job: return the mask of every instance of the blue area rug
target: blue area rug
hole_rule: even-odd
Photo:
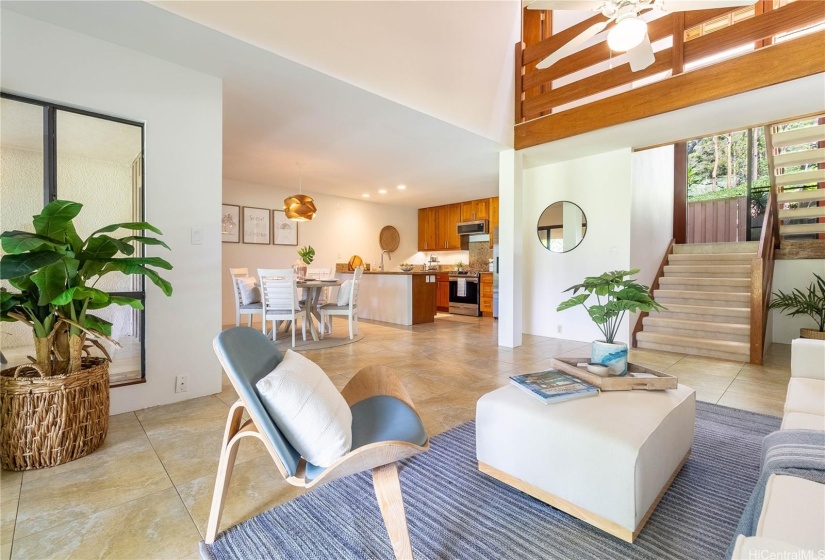
[[[758,477],[760,448],[763,437],[779,427],[780,419],[704,403],[697,403],[696,437],[691,456],[633,545],[623,542],[477,471],[474,421],[433,438],[430,451],[404,462],[400,477],[413,549],[417,559],[621,559],[723,559],[738,521]],[[265,558],[270,559],[389,559],[394,557],[374,495],[370,473],[363,473],[333,482],[223,532],[212,546],[201,545],[202,556],[217,560]]]

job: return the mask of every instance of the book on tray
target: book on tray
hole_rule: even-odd
[[[599,388],[574,377],[554,370],[540,372],[520,375],[510,377],[511,384],[515,385],[546,404],[565,401],[580,398],[599,395]]]

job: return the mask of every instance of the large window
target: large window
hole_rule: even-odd
[[[31,230],[31,218],[47,203],[57,198],[83,203],[84,207],[76,222],[80,234],[84,236],[103,226],[117,222],[143,221],[143,124],[4,94],[0,101],[0,225],[3,231],[16,229]],[[144,312],[125,307],[112,306],[96,313],[113,323],[113,337],[120,342],[120,347],[109,345],[108,350],[113,359],[110,369],[112,385],[140,382],[144,376]],[[2,323],[0,344],[5,359],[11,364],[24,363],[33,351],[30,331],[21,324]],[[109,274],[95,286],[117,295],[126,295],[144,300],[143,277]]]

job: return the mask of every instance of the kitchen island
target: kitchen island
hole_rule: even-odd
[[[372,271],[363,273],[360,283],[358,299],[358,318],[386,322],[405,326],[433,322],[436,310],[436,273],[420,271],[407,272],[399,271]],[[337,273],[342,280],[352,279],[353,272]]]

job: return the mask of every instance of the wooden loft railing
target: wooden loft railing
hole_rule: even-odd
[[[825,29],[773,44],[773,37],[825,23],[825,2],[803,0],[786,4],[774,9],[774,0],[764,1],[755,4],[753,15],[745,18],[732,16],[742,10],[718,9],[673,13],[648,23],[648,33],[652,43],[672,36],[673,46],[655,53],[655,63],[640,72],[630,72],[629,64],[625,63],[563,85],[557,83],[572,74],[610,60],[610,51],[605,41],[582,50],[543,70],[536,70],[534,65],[590,26],[606,19],[600,14],[546,38],[546,21],[541,34],[525,28],[524,36],[529,42],[516,44],[515,148],[520,149],[647,117],[825,71],[825,57],[821,46],[825,43]],[[686,72],[685,65],[732,49],[753,44],[752,52]],[[694,32],[696,28],[729,15],[729,22],[710,33]],[[668,77],[634,89],[632,83],[668,72]],[[609,97],[587,102],[591,98],[621,87],[629,89]],[[524,19],[524,26],[534,25],[538,18],[531,16]],[[576,103],[584,104],[559,111],[559,106]]]

